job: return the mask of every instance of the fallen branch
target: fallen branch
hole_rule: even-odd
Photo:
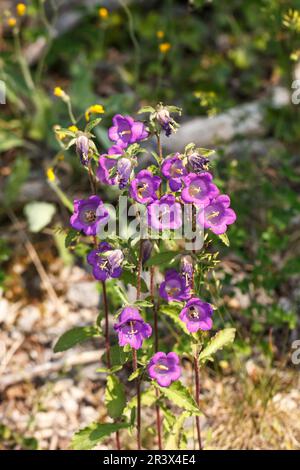
[[[104,349],[100,350],[94,351],[87,351],[80,353],[76,352],[64,357],[64,358],[53,362],[49,362],[19,370],[19,371],[14,373],[3,375],[0,380],[0,391],[4,391],[8,387],[17,383],[24,382],[30,382],[36,377],[42,377],[51,373],[63,370],[70,369],[75,366],[98,363],[102,353],[104,353]]]
[[[264,120],[264,107],[266,104],[278,108],[289,104],[290,100],[288,90],[281,87],[274,87],[269,101],[265,100],[244,104],[233,108],[228,111],[212,117],[201,117],[192,119],[187,122],[182,124],[178,132],[170,139],[163,137],[163,145],[170,151],[174,152],[184,148],[188,142],[193,142],[200,147],[208,147],[231,141],[238,136],[256,137],[264,135],[266,131]]]

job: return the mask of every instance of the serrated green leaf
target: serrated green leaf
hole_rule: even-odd
[[[178,450],[180,447],[180,443],[182,431],[183,426],[186,419],[190,416],[190,412],[183,412],[176,420],[172,428],[171,429],[164,446],[165,450]]]
[[[234,341],[236,330],[235,328],[225,328],[217,333],[210,341],[208,345],[203,349],[199,356],[199,361],[203,363],[204,362],[211,359],[211,358],[216,352]]]
[[[55,205],[50,203],[45,202],[41,202],[35,201],[37,202],[31,202],[25,205],[24,212],[28,222],[30,232],[38,232],[48,225],[51,222],[52,218],[56,211]]]
[[[129,423],[106,423],[102,424],[98,423],[92,423],[85,428],[80,430],[76,433],[74,435],[71,442],[71,448],[75,450],[88,450],[92,449],[104,438],[121,429],[129,428]]]
[[[109,415],[112,419],[116,419],[121,417],[124,409],[126,405],[126,397],[124,387],[120,380],[114,375],[112,374],[107,376],[107,383],[105,393],[105,403]]]
[[[102,118],[97,118],[93,120],[88,123],[85,128],[85,132],[89,132],[97,126],[102,120]]]
[[[161,392],[164,395],[174,404],[183,409],[194,415],[200,415],[201,412],[195,401],[193,397],[189,391],[181,382],[177,381],[172,383],[171,387],[161,387],[155,383],[154,384]]]
[[[223,243],[228,247],[230,246],[230,242],[228,237],[226,233],[222,234],[218,235],[218,236]]]
[[[101,336],[101,332],[99,328],[94,326],[89,326],[87,327],[76,327],[68,331],[61,336],[57,342],[54,348],[54,352],[61,352],[67,350],[71,348],[77,344],[87,340],[91,338]]]

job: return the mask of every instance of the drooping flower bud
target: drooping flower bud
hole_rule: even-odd
[[[205,157],[198,152],[196,151],[195,151],[188,155],[188,161],[191,171],[197,174],[199,174],[204,171],[206,171],[209,167],[209,159]]]
[[[190,287],[192,286],[193,272],[193,264],[191,256],[187,256],[189,255],[183,257],[182,256],[180,269],[182,277],[186,280],[185,281],[186,287]]]
[[[170,113],[174,112],[180,115],[182,113],[181,112],[180,108],[175,107],[171,106],[164,106],[161,102],[156,108],[156,110],[152,115],[157,122],[161,127],[165,133],[165,134],[168,138],[170,136],[172,132],[176,132],[178,127],[179,127],[178,123],[174,120]]]
[[[132,169],[131,162],[128,158],[122,158],[118,160],[117,169],[118,177],[117,177],[119,185],[119,189],[124,189],[126,186],[130,177]]]
[[[79,157],[81,162],[84,166],[88,166],[88,162],[90,143],[89,139],[86,135],[82,134],[83,135],[78,136],[76,140],[76,152]]]

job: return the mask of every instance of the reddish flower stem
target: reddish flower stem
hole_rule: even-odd
[[[137,446],[138,450],[141,450],[141,397],[140,380],[137,376],[136,383],[137,405]],[[136,299],[139,300],[141,295],[141,283],[142,261],[142,240],[140,240],[139,247],[139,251],[137,271],[137,292]],[[134,349],[132,349],[133,369],[135,372],[137,369],[137,351]]]
[[[195,381],[195,400],[199,408],[200,404],[200,379],[199,368],[198,357],[194,355],[194,361]],[[202,450],[201,429],[200,422],[200,417],[196,415],[197,440],[198,439],[199,450]]]
[[[198,348],[197,347],[197,352],[194,356],[193,362],[194,362],[195,384],[195,400],[198,406],[199,409],[200,405],[200,375],[198,358],[199,354],[198,352]],[[196,423],[197,435],[199,450],[202,450],[201,427],[200,422],[200,417],[196,415]],[[195,273],[194,266],[194,262],[193,265],[193,270],[191,284],[191,289],[193,293],[194,291],[195,284],[194,277]],[[193,227],[195,230],[195,217],[193,213]],[[193,250],[193,253],[195,253],[195,250]]]
[[[104,308],[105,318],[105,344],[106,352],[107,368],[110,369],[111,367],[110,343],[109,340],[109,318],[108,305],[106,287],[105,281],[102,281],[103,304]],[[119,431],[116,431],[116,446],[117,450],[121,450],[120,437]],[[89,165],[89,174],[91,187],[94,194],[96,194],[96,189],[94,185],[92,184],[93,178],[91,172],[91,168]],[[95,248],[97,248],[97,240],[96,236],[93,236],[93,240]]]
[[[110,370],[111,366],[110,348],[109,335],[109,321],[108,304],[107,299],[106,286],[105,281],[102,281],[103,301],[105,317],[105,342],[106,350],[107,366]]]
[[[158,352],[158,317],[157,306],[155,303],[155,287],[154,280],[155,268],[152,266],[150,270],[150,293],[154,307],[153,309],[154,315],[154,342],[155,352]],[[157,428],[158,446],[159,450],[162,450],[162,446],[161,425],[161,418],[159,405],[157,403],[156,408],[156,424]],[[156,395],[158,399],[159,396],[159,392],[157,388],[156,390]]]

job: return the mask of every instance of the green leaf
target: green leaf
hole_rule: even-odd
[[[153,306],[153,302],[152,302],[145,300],[137,300],[136,302],[135,300],[134,306],[138,307],[147,308],[152,308]]]
[[[52,218],[56,211],[55,205],[50,203],[44,202],[31,202],[26,204],[24,208],[24,212],[28,222],[29,226],[29,230],[32,232],[38,232],[40,231],[51,222]]]
[[[123,385],[115,375],[108,375],[107,380],[107,384],[105,392],[105,404],[107,408],[109,416],[113,419],[116,419],[120,417],[126,405],[126,397],[124,387]]]
[[[128,381],[132,381],[137,378],[144,372],[144,368],[138,368],[129,376]]]
[[[219,235],[218,236],[223,243],[228,247],[230,246],[230,242],[228,237],[226,233]]]
[[[202,147],[198,148],[197,147],[197,151],[203,156],[207,158],[211,157],[214,153],[215,155],[215,150],[213,149],[200,148]]]
[[[28,178],[30,166],[29,161],[27,158],[18,157],[15,161],[12,168],[11,173],[6,182],[4,193],[4,203],[7,207],[15,202],[19,194],[21,188],[24,183]]]
[[[88,123],[85,128],[85,132],[89,132],[95,127],[102,121],[102,118],[97,118],[93,120]]]
[[[174,322],[177,327],[181,329],[184,333],[190,335],[186,327],[186,324],[180,320],[179,315],[183,307],[180,303],[177,304],[173,303],[175,304],[161,305],[159,311],[163,314],[169,317]]]
[[[93,423],[74,434],[71,443],[71,448],[75,450],[88,450],[92,449],[104,438],[121,429],[129,428],[129,423],[106,423],[102,424],[98,423]]]
[[[10,132],[0,132],[0,152],[3,153],[7,151],[12,149],[16,149],[18,147],[22,147],[24,144],[24,140],[21,139],[14,135],[10,134],[8,133]]]
[[[172,403],[194,415],[200,415],[201,412],[195,401],[193,397],[189,391],[181,382],[177,381],[172,383],[171,387],[161,387],[154,383],[154,385],[160,389],[161,393],[167,397]]]
[[[61,336],[55,345],[54,352],[61,352],[67,350],[71,348],[77,344],[87,340],[91,338],[101,336],[101,332],[99,328],[94,326],[90,326],[86,327],[76,327],[68,331]]]
[[[103,367],[101,368],[96,369],[96,372],[100,373],[113,374],[118,371],[122,370],[123,366],[121,365],[117,365],[111,368],[111,369]]]
[[[110,355],[111,363],[112,367],[113,367],[125,364],[129,359],[130,355],[129,353],[125,353],[121,347],[117,344],[110,348]],[[106,353],[104,353],[101,358],[101,359],[106,365]]]
[[[143,106],[142,109],[141,107],[137,113],[138,114],[147,113],[151,113],[155,112],[155,109],[151,106]]]
[[[190,415],[190,413],[185,411],[177,418],[166,440],[165,445],[165,450],[178,450],[180,447],[180,445],[182,430],[185,421]]]
[[[81,232],[76,231],[75,229],[71,228],[68,232],[65,238],[65,247],[67,248],[79,237],[80,233]]]
[[[129,270],[125,268],[122,273],[121,277],[120,278],[124,283],[126,285],[130,284],[131,285],[135,287],[136,287],[137,283],[137,273],[133,271],[129,271]],[[148,289],[144,279],[141,279],[141,289],[143,293],[148,292]]]
[[[151,407],[157,401],[157,397],[156,392],[154,388],[148,388],[146,391],[141,393],[141,405],[144,407]],[[126,411],[130,410],[136,407],[137,405],[137,399],[135,395],[127,404]]]
[[[203,363],[204,362],[211,359],[212,355],[216,353],[216,352],[234,341],[236,330],[235,328],[225,328],[217,333],[210,341],[208,345],[203,349],[199,356],[199,361]]]
[[[160,266],[166,263],[170,263],[177,255],[178,257],[178,253],[174,251],[170,251],[166,252],[162,252],[155,255],[150,258],[145,264],[147,266],[159,265]]]
[[[126,293],[122,287],[118,285],[114,285],[113,289],[114,293],[116,293],[122,303],[123,304],[128,305],[129,301],[128,302],[127,294]]]

